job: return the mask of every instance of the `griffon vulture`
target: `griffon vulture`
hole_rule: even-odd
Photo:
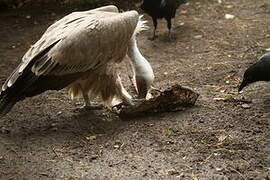
[[[145,29],[145,20],[143,22],[136,11],[131,11],[119,13],[117,7],[113,6],[106,6],[94,10],[72,13],[59,20],[50,26],[38,41],[27,51],[19,65],[7,79],[2,88],[0,95],[0,117],[8,113],[17,102],[29,97],[35,96],[49,90],[59,90],[67,87],[71,97],[82,96],[86,106],[91,106],[90,100],[98,95],[100,95],[105,105],[110,106],[114,99],[120,99],[124,104],[133,105],[134,100],[123,87],[119,73],[115,68],[115,64],[120,62],[128,55],[133,65],[136,84],[138,91],[139,97],[144,99],[154,79],[153,71],[149,63],[141,54],[136,43],[136,34]]]

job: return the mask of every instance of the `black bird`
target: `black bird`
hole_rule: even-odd
[[[153,22],[154,26],[153,36],[148,39],[154,40],[156,37],[155,33],[157,26],[157,19],[160,19],[165,18],[167,22],[167,26],[169,30],[169,38],[171,34],[171,19],[175,17],[176,11],[178,7],[182,4],[186,3],[187,0],[141,0],[141,9],[152,17]]]
[[[252,83],[259,81],[270,81],[270,52],[268,52],[259,58],[259,59],[256,63],[252,65],[245,71],[242,83],[240,85],[238,91],[240,91],[246,86]]]

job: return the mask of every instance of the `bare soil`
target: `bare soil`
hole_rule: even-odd
[[[91,111],[83,111],[77,109],[84,104],[81,99],[73,101],[69,99],[66,90],[58,91],[50,91],[36,97],[27,99],[17,104],[10,113],[0,121],[0,179],[36,180],[43,179],[199,179],[270,179],[270,84],[263,82],[254,84],[244,89],[243,93],[238,94],[237,89],[246,68],[251,64],[270,47],[270,0],[222,0],[222,4],[216,0],[189,0],[189,3],[182,6],[178,9],[173,30],[173,39],[168,42],[166,24],[164,20],[160,21],[157,34],[160,36],[154,42],[146,39],[152,32],[152,20],[147,16],[151,30],[139,35],[138,42],[142,52],[152,65],[156,76],[154,87],[164,89],[176,83],[189,87],[201,94],[195,106],[181,111],[164,113],[124,120],[107,110]],[[51,4],[47,6],[28,5],[18,9],[0,10],[0,84],[4,83],[7,77],[18,64],[21,58],[30,46],[37,40],[50,24],[72,11],[78,10],[74,7],[68,7]],[[236,16],[232,19],[226,19],[224,14],[231,14]],[[132,90],[128,78],[124,78],[128,87]],[[123,74],[128,67],[123,65]]]

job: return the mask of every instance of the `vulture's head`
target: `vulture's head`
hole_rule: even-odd
[[[245,87],[250,84],[259,81],[270,81],[270,53],[266,53],[261,57],[259,59],[256,63],[252,65],[245,71],[243,79],[239,87],[238,91],[240,91]]]

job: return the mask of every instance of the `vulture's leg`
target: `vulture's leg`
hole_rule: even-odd
[[[122,85],[122,82],[121,85],[121,90],[122,94],[121,92],[122,100],[124,105],[133,106],[134,105],[133,100],[133,98],[131,96]]]
[[[121,100],[123,102],[117,102],[117,104],[112,104],[112,110],[117,110],[121,109],[122,106],[134,106],[133,99],[131,95],[127,92],[123,85],[121,81],[121,78],[118,74],[117,76],[116,83],[117,89],[118,93],[117,91],[118,96]]]
[[[130,40],[128,48],[128,55],[132,63],[131,62],[134,75],[135,83],[136,90],[138,94],[138,99],[145,99],[152,84],[154,79],[154,75],[153,70],[151,66],[148,61],[144,58],[139,49],[137,45],[137,43],[135,37]]]
[[[168,30],[168,35],[170,41],[171,39],[171,18],[169,17],[167,18],[166,18]]]
[[[128,106],[130,107],[135,106],[140,103],[141,103],[146,99],[136,99],[132,98],[132,97],[126,90],[123,86],[121,82],[119,82],[120,87],[121,91],[121,97],[122,103],[117,104],[112,106],[112,110],[117,110],[121,109],[122,106]]]
[[[83,91],[83,96],[85,104],[83,108],[91,110],[103,109],[103,105],[98,103],[91,102],[88,94],[84,92]]]
[[[152,18],[154,26],[153,35],[153,36],[148,38],[149,40],[153,40],[158,36],[156,36],[157,22],[157,18],[153,17]]]
[[[85,107],[90,107],[91,105],[90,99],[87,93],[83,92],[83,96],[85,104]]]
[[[136,99],[132,98],[129,93],[124,89],[126,88],[122,88],[122,100],[123,102],[113,106],[112,108],[113,110],[115,109],[117,110],[121,109],[122,106],[125,106],[132,107],[142,103],[145,101],[145,96],[144,98]]]

